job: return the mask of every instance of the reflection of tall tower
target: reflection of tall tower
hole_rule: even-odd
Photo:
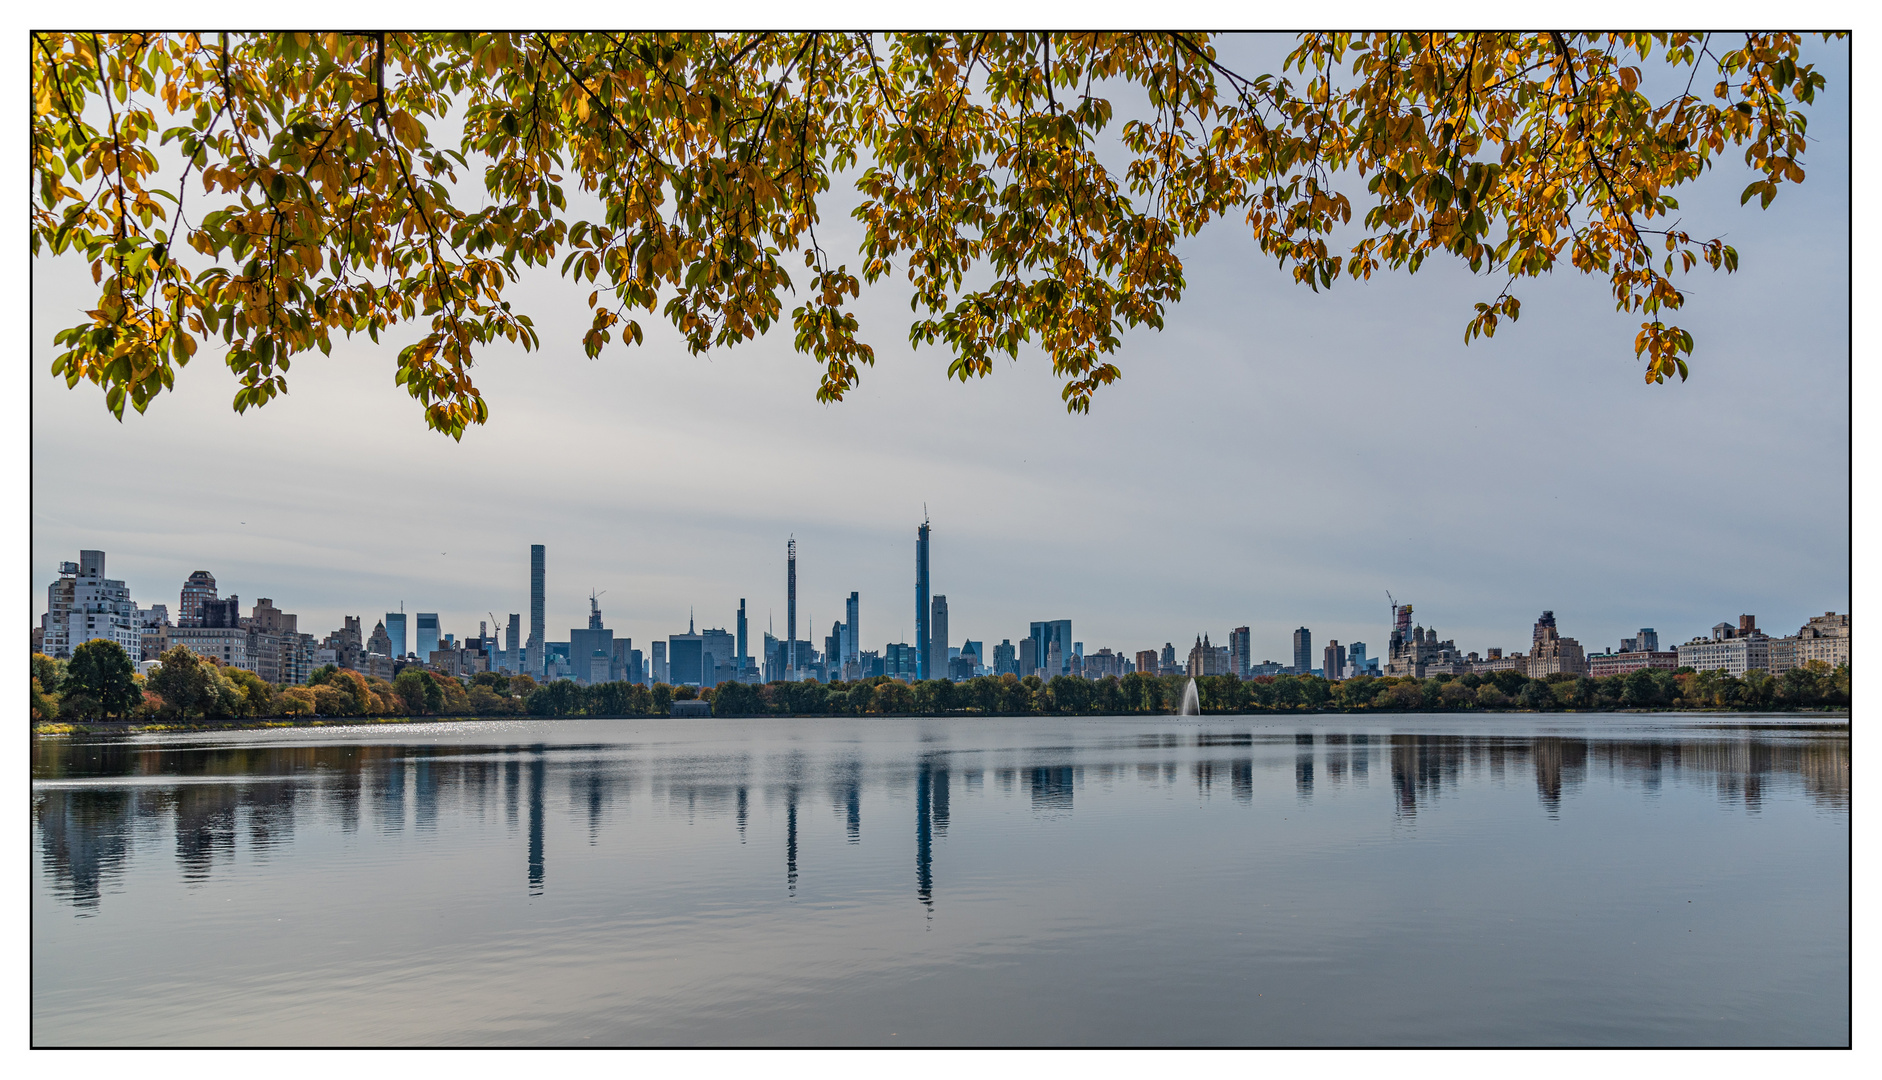
[[[949,822],[950,810],[949,787],[949,771],[945,766],[945,758],[941,767],[933,771],[931,799],[933,810],[933,821],[936,834],[945,838]]]
[[[1297,797],[1304,800],[1312,798],[1314,784],[1314,752],[1315,738],[1312,733],[1297,733],[1296,738],[1296,775]]]
[[[405,781],[406,761],[402,758],[388,761],[380,778],[381,782],[379,797],[382,832],[387,833],[403,831],[405,823]]]
[[[930,526],[925,516],[923,523],[919,526],[916,554],[916,678],[923,679],[933,677],[929,662],[930,640]]]
[[[796,622],[795,614],[796,594],[796,549],[794,536],[788,541],[787,552],[787,651],[786,660],[787,670],[786,679],[794,681],[797,677],[797,659],[795,630]]]
[[[918,763],[917,782],[916,860],[918,899],[932,911],[933,875],[932,871],[933,841],[936,835],[945,837],[949,819],[949,775],[945,757],[925,754]]]
[[[917,781],[916,861],[918,899],[925,905],[932,907],[932,779],[930,762],[924,758],[918,766]]]
[[[544,887],[544,771],[543,746],[537,745],[529,765],[528,796],[529,830],[529,862],[528,875],[530,896],[542,895]]]
[[[536,679],[544,676],[545,613],[544,609],[545,579],[545,547],[539,543],[530,547],[530,577],[529,636],[527,644],[526,672]]]
[[[505,800],[505,817],[506,825],[513,833],[518,823],[518,800],[520,789],[520,762],[514,753],[508,753],[503,768],[503,777]]]
[[[798,790],[795,785],[789,785],[786,790],[787,806],[787,892],[794,896],[797,873],[797,802]]]
[[[425,831],[435,830],[437,813],[438,783],[430,747],[424,747],[414,754],[412,765],[415,795],[415,807],[414,820],[415,828]]]
[[[860,806],[861,764],[859,760],[853,758],[847,765],[844,792],[846,819],[846,838],[849,843],[860,843]]]

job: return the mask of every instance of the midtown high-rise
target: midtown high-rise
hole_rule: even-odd
[[[851,591],[846,602],[844,627],[845,633],[844,651],[841,660],[845,664],[859,661],[860,650],[859,621],[859,591]]]
[[[1304,675],[1311,672],[1313,665],[1311,631],[1304,626],[1297,628],[1293,635],[1293,663],[1294,673]]]
[[[918,528],[916,552],[916,678],[923,679],[930,677],[928,663],[930,644],[930,524],[925,520]]]
[[[1043,677],[1048,679],[1067,672],[1069,658],[1073,650],[1071,623],[1068,619],[1032,622],[1030,637],[1033,643],[1034,662],[1044,671]],[[1034,674],[1029,669],[1021,674]],[[1057,646],[1055,661],[1054,646]]]
[[[787,551],[787,643],[786,650],[787,680],[796,681],[798,664],[796,634],[796,547],[794,537],[788,540]]]
[[[530,601],[529,612],[530,624],[526,660],[526,672],[535,678],[543,678],[545,670],[545,547],[539,543],[530,547]]]
[[[742,681],[747,680],[747,673],[751,666],[748,648],[748,630],[746,604],[746,599],[740,597],[736,625],[736,657],[735,661],[738,678]]]
[[[931,602],[930,633],[930,654],[927,669],[930,678],[947,678],[949,674],[949,645],[948,605],[946,595],[935,595]]]
[[[1347,649],[1335,639],[1330,639],[1324,648],[1322,669],[1324,677],[1329,680],[1336,680],[1344,678],[1347,661]]]

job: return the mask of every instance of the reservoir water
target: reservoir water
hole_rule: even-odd
[[[1848,1045],[1850,1027],[1850,751],[1847,725],[1721,716],[1326,717],[484,721],[160,736],[35,738],[32,793],[32,1010],[34,1044],[895,1045]]]

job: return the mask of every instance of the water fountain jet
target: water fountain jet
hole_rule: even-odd
[[[1199,699],[1194,678],[1190,678],[1188,682],[1177,715],[1182,716],[1196,716],[1200,715]]]

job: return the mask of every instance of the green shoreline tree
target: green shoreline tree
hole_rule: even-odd
[[[551,266],[592,288],[586,351],[643,339],[642,314],[659,312],[697,352],[754,338],[783,317],[786,291],[795,346],[824,365],[818,399],[840,401],[875,357],[848,305],[866,284],[900,272],[914,288],[910,343],[945,348],[951,377],[968,380],[1030,343],[1048,354],[1071,412],[1122,374],[1113,359],[1128,327],[1160,327],[1185,286],[1177,244],[1216,218],[1240,214],[1261,251],[1314,290],[1449,255],[1493,283],[1464,326],[1467,341],[1520,314],[1513,286],[1563,265],[1609,278],[1618,310],[1642,317],[1633,346],[1650,383],[1687,375],[1693,336],[1665,318],[1684,303],[1674,279],[1701,264],[1731,272],[1738,254],[1721,239],[1688,233],[1673,192],[1740,146],[1760,207],[1805,176],[1806,113],[1825,77],[1800,59],[1801,34],[1303,33],[1278,73],[1232,71],[1207,33],[586,33],[38,33],[31,35],[31,251],[84,257],[100,293],[85,322],[57,331],[56,375],[101,386],[109,411],[145,410],[205,343],[238,375],[237,412],[283,393],[290,362],[334,339],[420,321],[426,332],[399,352],[394,380],[423,406],[428,426],[457,438],[489,412],[470,374],[475,352],[500,338],[533,349],[538,331],[503,293],[523,268]],[[818,241],[819,201],[837,173],[859,168],[861,249],[842,262]],[[1113,127],[1115,91],[1139,95],[1148,115]],[[594,221],[569,214],[569,185],[600,200]],[[159,176],[156,148],[172,143],[183,165],[172,183]],[[436,143],[426,125],[462,117],[457,145]],[[1101,163],[1108,134],[1130,159],[1120,172]],[[1641,91],[1651,81],[1685,87],[1656,102]],[[447,184],[480,177],[460,199]]]
[[[958,683],[941,680],[907,682],[884,676],[846,683],[723,683],[706,689],[615,682],[584,686],[566,679],[540,684],[528,676],[481,672],[466,685],[455,677],[408,667],[392,682],[329,666],[315,671],[305,686],[273,688],[250,672],[222,666],[178,646],[169,651],[127,720],[238,723],[276,718],[325,721],[422,716],[477,717],[666,717],[674,700],[704,698],[718,716],[1002,715],[1168,715],[1182,699],[1187,677],[1137,674],[1099,679],[984,676]],[[1331,683],[1317,676],[1197,678],[1200,709],[1211,715],[1397,711],[1492,713],[1517,709],[1535,711],[1847,709],[1850,703],[1851,669],[1815,661],[1775,677],[1757,670],[1738,678],[1723,671],[1645,670],[1601,679],[1559,674],[1535,680],[1513,671],[1422,679],[1364,676]],[[61,663],[37,653],[32,658],[33,723],[90,719],[98,713],[96,691],[61,674]]]
[[[126,650],[115,641],[96,639],[84,642],[75,648],[64,672],[63,701],[80,717],[95,710],[104,717],[125,717],[143,698],[136,681],[135,666]]]

